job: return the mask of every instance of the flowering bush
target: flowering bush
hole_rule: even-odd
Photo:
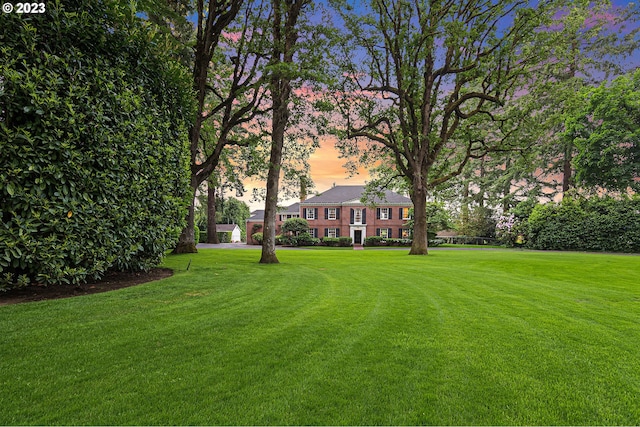
[[[496,225],[496,233],[499,241],[507,246],[514,246],[524,243],[518,239],[522,234],[522,222],[513,213],[509,213],[500,217]]]

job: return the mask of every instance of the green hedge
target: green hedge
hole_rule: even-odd
[[[333,247],[348,247],[352,245],[352,238],[344,236],[346,237],[339,237],[335,238],[329,237],[324,237],[319,240],[320,245],[324,246]]]
[[[208,229],[200,229],[197,227],[194,229],[196,233],[195,236],[195,240],[200,243],[208,243]],[[231,243],[231,238],[232,232],[217,232],[218,239],[219,243]]]
[[[135,12],[114,2],[87,2],[47,2],[46,14],[3,14],[0,35],[0,185],[0,288],[8,288],[31,281],[44,284],[81,283],[90,278],[100,278],[107,269],[142,270],[154,266],[175,243],[184,223],[189,194],[188,179],[188,127],[194,110],[190,76],[169,55],[171,49],[160,35],[152,32],[135,16]]]
[[[636,196],[632,198],[614,199],[609,197],[573,198],[566,197],[561,203],[548,203],[535,206],[526,223],[526,246],[535,249],[596,251],[640,253],[640,197]]]
[[[385,238],[378,236],[370,236],[370,237],[365,238],[364,246],[387,246],[406,247],[410,247],[412,244],[412,239],[390,238]],[[444,240],[440,239],[431,239],[427,241],[429,247],[435,247],[440,245],[444,243]]]

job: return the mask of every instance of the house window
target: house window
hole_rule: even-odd
[[[327,237],[334,238],[338,237],[337,236],[337,229],[335,228],[329,228],[327,231]]]
[[[318,236],[318,229],[316,228],[310,228],[309,231],[310,236],[314,238],[317,238]]]
[[[410,219],[410,215],[409,213],[410,209],[408,208],[401,208],[402,210],[402,218],[403,220],[407,220]]]
[[[389,236],[388,229],[386,228],[382,228],[384,229],[380,229],[380,237],[384,238],[388,238]],[[382,217],[381,218],[382,220]]]
[[[362,209],[355,209],[354,214],[354,224],[362,224]]]
[[[380,208],[380,220],[388,220],[389,218],[389,208]],[[384,237],[386,237],[385,235]]]
[[[336,215],[336,208],[328,208],[328,219],[330,220],[334,220],[337,218]]]
[[[306,209],[306,219],[309,220],[315,220],[315,209],[311,209],[313,208],[309,209]]]
[[[411,238],[410,237],[410,229],[401,229],[401,237],[405,239]]]

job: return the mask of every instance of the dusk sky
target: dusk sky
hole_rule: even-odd
[[[320,140],[320,148],[310,157],[310,175],[315,184],[315,188],[312,192],[322,192],[335,185],[363,185],[369,178],[368,171],[362,167],[357,175],[349,177],[348,172],[343,166],[347,159],[340,158],[340,153],[334,146],[335,139],[332,137],[325,137]],[[264,182],[249,181],[245,181],[245,187],[247,191],[241,199],[249,204],[251,211],[258,209],[264,209],[264,201],[250,201],[253,188],[264,188]],[[634,67],[640,66],[640,52],[636,52],[634,56],[628,60],[629,66]],[[625,7],[633,3],[623,0],[615,0],[611,2],[616,6]],[[298,201],[297,199],[289,199],[280,201],[280,206],[287,206]]]

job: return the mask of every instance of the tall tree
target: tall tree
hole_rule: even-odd
[[[257,140],[247,133],[246,125],[269,109],[264,103],[266,91],[264,67],[267,63],[269,31],[267,26],[269,10],[268,1],[210,0],[205,4],[204,0],[197,0],[196,37],[193,64],[193,76],[198,106],[198,113],[190,131],[191,175],[191,186],[193,193],[206,180],[218,165],[225,147],[250,145]],[[194,206],[192,201],[187,218],[187,225],[181,234],[175,253],[196,252],[194,237]],[[202,132],[205,122],[213,122],[212,131],[207,134]]]
[[[299,34],[298,21],[305,8],[310,4],[311,0],[272,0],[273,6],[273,43],[270,63],[271,73],[269,85],[273,107],[272,114],[271,147],[266,189],[265,216],[261,259],[259,263],[279,263],[275,251],[275,223],[277,211],[278,193],[282,159],[282,153],[289,116],[289,102],[292,89],[291,80],[295,78],[294,67],[294,58]]]
[[[342,132],[344,150],[352,152],[361,139],[379,151],[381,147],[392,156],[396,174],[406,180],[415,209],[414,237],[410,255],[428,254],[426,206],[427,194],[433,188],[460,174],[470,159],[481,157],[507,141],[522,116],[506,104],[524,85],[533,65],[543,61],[542,51],[531,48],[533,38],[546,36],[534,31],[550,19],[550,1],[530,8],[527,1],[480,2],[473,0],[408,1],[402,0],[391,1],[371,0],[368,10],[342,14],[354,45],[345,45],[345,79],[340,89],[338,102],[346,124]]]
[[[565,129],[565,115],[574,116],[582,107],[581,89],[595,85],[628,71],[628,66],[634,63],[626,61],[640,46],[639,6],[632,3],[625,8],[613,7],[608,0],[571,2],[568,7],[558,9],[552,24],[547,30],[558,34],[557,42],[549,46],[550,60],[544,64],[543,77],[530,88],[528,96],[523,97],[523,101],[538,104],[537,109],[544,112],[538,122],[539,128],[545,131],[531,152],[530,163],[536,164],[535,175],[531,174],[532,181],[554,193],[565,193],[576,186],[573,162],[577,149],[572,138],[568,138]]]
[[[610,83],[582,92],[583,107],[572,117],[567,120],[566,137],[578,147],[578,154],[575,159],[578,180],[582,185],[623,193],[630,189],[636,192],[640,192],[640,67],[634,73],[618,77]]]

